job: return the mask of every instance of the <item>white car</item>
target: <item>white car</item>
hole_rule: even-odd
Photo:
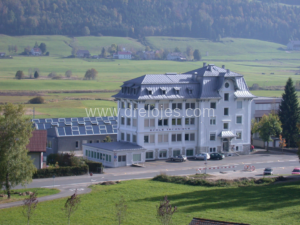
[[[203,160],[205,160],[205,156],[207,160],[210,159],[210,155],[207,153],[201,153],[196,155],[195,154],[194,159]]]

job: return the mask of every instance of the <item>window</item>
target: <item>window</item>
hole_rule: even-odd
[[[133,105],[134,109],[138,109],[138,106],[135,102]]]
[[[236,133],[236,139],[241,140],[242,138],[242,133],[243,132],[239,131],[237,132]]]
[[[165,150],[159,152],[159,157],[162,158],[166,158],[167,156],[167,151]]]
[[[224,131],[225,130],[229,129],[229,124],[228,123],[224,123],[223,126]]]
[[[119,155],[118,158],[118,162],[126,162],[126,155]]]
[[[97,159],[99,159],[99,155],[100,155],[98,151],[97,153]]]
[[[135,96],[136,92],[136,89],[133,89],[133,93]]]
[[[127,126],[130,126],[131,124],[131,118],[127,118]]]
[[[169,103],[160,103],[159,106],[159,110],[165,110],[169,108]]]
[[[210,121],[210,125],[216,125],[216,118],[211,118]]]
[[[111,162],[111,155],[109,155],[109,162]]]
[[[180,155],[180,150],[174,150],[173,153],[173,157],[177,157],[176,156]]]
[[[145,104],[144,106],[145,110],[153,110],[155,108],[155,104]]]
[[[93,141],[91,140],[89,140],[89,143],[93,143]]]
[[[179,95],[179,90],[175,90],[175,94],[178,95]]]
[[[166,90],[162,90],[162,95],[165,95],[166,94]]]
[[[158,119],[158,126],[168,126],[168,119]]]
[[[210,104],[210,108],[215,109],[216,109],[216,102],[211,102]]]
[[[190,94],[192,94],[192,89],[189,89],[188,92]]]
[[[150,135],[150,143],[155,143],[155,135]]]
[[[86,156],[90,155],[89,154],[89,150],[86,150]]]
[[[121,102],[121,108],[124,109],[125,107],[125,102]]]
[[[127,103],[127,108],[131,109],[129,108],[131,108],[131,103]]]
[[[125,88],[123,86],[121,90],[122,90],[122,93],[124,93]]]
[[[133,154],[133,160],[134,162],[141,161],[141,154]]]
[[[108,155],[106,155],[106,161],[108,161]]]
[[[103,160],[103,156],[101,152],[100,155],[100,160]]]
[[[194,125],[195,123],[195,118],[185,118],[185,125]]]
[[[242,103],[244,102],[240,101],[237,101],[237,109],[242,109]]]
[[[121,140],[124,141],[125,139],[125,134],[123,133],[121,133]]]
[[[144,143],[149,143],[149,137],[150,136],[146,135],[144,137]]]
[[[237,116],[236,119],[236,123],[238,124],[242,124],[242,116]]]
[[[236,146],[236,151],[239,151],[239,146]]]
[[[131,88],[128,87],[127,89],[127,93],[130,94]]]
[[[152,90],[148,90],[148,95],[152,95]]]
[[[46,147],[51,149],[52,147],[52,141],[48,140],[46,146]],[[78,148],[78,146],[75,147]],[[78,141],[77,140],[77,142],[78,142]]]
[[[155,127],[155,119],[144,119],[144,127]]]
[[[226,93],[224,95],[224,101],[229,101],[229,95],[230,94]]]
[[[194,153],[193,149],[187,149],[186,152],[186,156],[193,156],[194,154]]]
[[[210,148],[210,152],[216,152],[216,148],[214,147],[212,148]]]
[[[152,151],[150,152],[146,152],[146,159],[153,159],[153,152]]]
[[[178,142],[182,141],[182,135],[180,134],[172,134],[172,142]]]
[[[132,142],[136,143],[137,142],[136,137],[136,135],[133,135],[133,139]]]
[[[186,109],[195,109],[195,103],[186,103]]]
[[[172,110],[179,109],[181,110],[182,108],[182,103],[172,103]]]
[[[96,143],[100,143],[100,141],[98,140],[96,140]]]
[[[229,115],[229,108],[224,108],[224,115],[227,116]]]
[[[210,134],[210,141],[215,141],[216,139],[216,134]]]
[[[228,88],[229,87],[229,83],[225,83],[225,88]]]
[[[164,143],[168,142],[168,134],[159,134],[158,137],[158,143]]]
[[[137,127],[137,119],[133,119],[133,124],[132,125],[133,127]]]
[[[176,118],[172,119],[172,125],[176,126],[177,125],[178,126],[182,125],[181,120],[181,118],[175,119]]]
[[[127,134],[126,137],[126,141],[129,142],[130,142],[130,134]]]
[[[121,125],[125,125],[125,118],[123,117],[121,117]]]
[[[195,134],[193,133],[189,133],[191,134],[185,134],[185,141],[195,141]]]

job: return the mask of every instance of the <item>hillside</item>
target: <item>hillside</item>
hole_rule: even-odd
[[[82,35],[107,36],[118,36],[140,38],[147,36],[170,36],[204,38],[216,41],[223,37],[243,38],[265,40],[285,44],[291,39],[300,38],[300,7],[293,7],[298,2],[291,0],[266,0],[262,1],[254,0],[201,0],[166,0],[162,1],[152,0],[143,1],[131,0],[87,1],[58,0],[54,1],[44,0],[30,1],[26,0],[1,0],[0,5],[0,33],[11,35],[61,35],[78,36]]]

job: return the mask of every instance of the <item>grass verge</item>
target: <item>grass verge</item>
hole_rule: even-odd
[[[24,200],[24,199],[29,197],[27,196],[20,196],[19,193],[30,192],[37,192],[37,197],[41,197],[51,195],[56,194],[60,192],[58,189],[38,188],[29,188],[27,189],[18,189],[12,190],[11,199],[7,199],[7,197],[0,197],[0,204],[8,203],[18,201]],[[7,193],[3,190],[0,190],[0,194],[5,194]]]
[[[161,182],[150,180],[133,180],[122,182],[116,185],[97,185],[91,186],[92,192],[88,194],[81,195],[81,203],[78,209],[71,218],[71,224],[87,224],[91,225],[106,224],[104,225],[116,224],[115,205],[123,195],[128,206],[127,216],[124,225],[137,225],[144,224],[151,225],[158,224],[156,217],[156,207],[161,199],[166,195],[173,205],[178,207],[178,211],[174,214],[173,221],[175,225],[189,224],[193,217],[198,217],[226,221],[246,223],[253,225],[269,224],[276,225],[295,225],[299,224],[300,190],[300,182],[284,183],[284,182],[272,185],[264,185],[241,187],[209,187],[186,185]],[[36,213],[32,218],[31,224],[56,225],[67,224],[67,220],[61,209],[67,199],[65,198],[39,203]],[[0,210],[0,224],[23,224],[25,220],[20,211],[20,207]]]

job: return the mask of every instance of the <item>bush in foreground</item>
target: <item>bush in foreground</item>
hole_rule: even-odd
[[[63,176],[70,176],[79,175],[83,175],[88,173],[88,166],[86,165],[81,165],[83,166],[71,167],[64,167],[54,168],[40,169],[36,171],[38,172],[34,174],[33,177],[34,178],[51,178],[54,176],[58,177]]]

